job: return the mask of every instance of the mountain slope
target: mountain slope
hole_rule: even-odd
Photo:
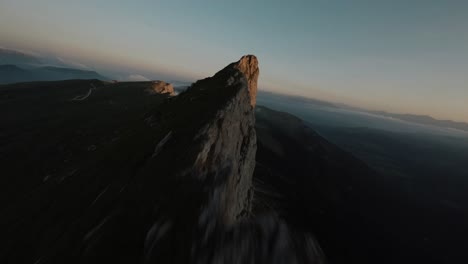
[[[0,65],[0,84],[8,84],[17,82],[22,81],[32,81],[38,78],[35,73],[32,72],[28,70],[23,69],[15,65]]]
[[[364,230],[357,230],[353,226],[363,227],[364,219],[359,216],[362,211],[372,210],[379,207],[375,194],[385,188],[385,180],[381,178],[364,163],[330,143],[308,127],[298,118],[289,114],[272,110],[260,106],[256,108],[258,142],[257,165],[254,179],[259,182],[261,196],[269,207],[275,207],[282,217],[302,230],[316,234],[320,244],[327,255],[331,263],[353,263],[358,260],[367,263],[366,259],[373,259],[370,252],[364,239],[378,239]],[[367,236],[359,235],[366,232]]]
[[[105,263],[109,262],[126,263],[144,262],[181,263],[323,263],[323,253],[309,234],[298,234],[271,212],[253,213],[254,188],[252,180],[255,163],[256,139],[254,110],[252,96],[255,92],[258,75],[258,62],[254,56],[246,56],[209,78],[196,82],[186,91],[175,97],[148,92],[153,83],[123,83],[111,84],[95,80],[29,83],[0,86],[0,104],[2,119],[0,158],[4,176],[1,188],[0,257],[2,263]]]
[[[88,71],[75,69],[55,67],[50,66],[38,67],[30,67],[27,69],[19,67],[15,65],[0,65],[0,84],[9,84],[21,82],[44,81],[69,80],[67,79],[94,79],[107,80],[109,79],[93,71]]]
[[[428,125],[445,128],[460,129],[458,130],[468,131],[468,123],[461,122],[457,122],[450,120],[439,120],[432,117],[423,115],[405,114],[398,114],[390,113],[382,111],[368,111],[371,113],[387,117],[396,118],[402,120],[411,122],[419,124]]]
[[[171,86],[163,82],[146,82],[110,83],[97,80],[78,80],[22,83],[0,86],[0,164],[2,171],[0,190],[0,262],[5,263],[162,263],[325,263],[325,253],[330,263],[454,263],[463,256],[466,212],[460,209],[448,211],[427,209],[401,198],[401,184],[394,178],[376,173],[363,162],[324,139],[299,118],[256,105],[256,82],[259,73],[258,62],[254,56],[246,56],[210,77],[199,81],[177,96],[171,96]],[[448,241],[457,239],[463,242],[442,245],[438,240]],[[459,227],[457,235],[450,233],[452,227]]]
[[[48,66],[44,66],[34,70],[36,72],[45,80],[50,81],[55,80],[78,79],[93,79],[108,80],[108,78],[101,75],[94,71],[76,69],[59,67]]]
[[[256,127],[258,139],[257,164],[254,179],[259,185],[260,208],[275,208],[286,221],[292,225],[315,234],[319,243],[332,263],[456,263],[468,257],[466,252],[468,228],[465,220],[468,215],[463,203],[454,203],[457,197],[462,202],[465,196],[461,191],[465,185],[462,177],[459,181],[447,180],[456,175],[446,175],[447,182],[441,182],[440,177],[432,185],[427,183],[429,173],[421,175],[424,180],[416,181],[414,185],[406,178],[396,177],[391,173],[378,173],[350,154],[333,145],[311,129],[311,125],[290,114],[274,111],[259,105],[256,110]],[[350,133],[344,128],[336,129],[335,133],[341,136],[341,146],[345,141],[364,152],[368,144],[373,147],[375,138],[368,134],[362,135]],[[454,183],[460,184],[443,195],[435,191],[440,187]],[[390,148],[383,148],[381,156],[388,157],[399,153],[389,153]],[[387,137],[388,144],[404,144]],[[412,153],[401,153],[401,157]],[[405,144],[399,149],[405,150]],[[441,197],[450,197],[442,201]],[[426,143],[424,150],[428,151]]]
[[[42,64],[41,60],[38,58],[32,55],[24,53],[19,51],[1,48],[0,49],[0,65],[12,64],[17,65],[29,65],[29,66]]]

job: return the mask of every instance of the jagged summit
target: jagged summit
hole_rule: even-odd
[[[242,72],[246,77],[248,82],[249,92],[251,99],[251,104],[254,108],[256,104],[257,85],[259,74],[258,59],[253,55],[246,55],[241,58],[234,66]]]
[[[260,71],[259,70],[259,63],[257,57],[254,55],[244,55],[239,61],[232,63],[225,68],[221,72],[229,70],[236,69],[243,73],[247,81],[251,104],[252,107],[255,107],[256,103],[257,87],[258,79]]]

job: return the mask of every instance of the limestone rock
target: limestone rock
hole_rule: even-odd
[[[165,81],[154,81],[151,83],[151,87],[147,91],[151,94],[168,94],[172,96],[175,95],[174,88],[172,84],[164,82]]]
[[[223,179],[222,186],[214,186],[213,196],[213,202],[220,204],[213,205],[219,212],[217,213],[225,224],[232,224],[250,212],[252,196],[252,178],[255,166],[256,141],[255,122],[255,117],[253,109],[251,105],[252,98],[249,94],[248,87],[243,76],[237,76],[231,83],[232,87],[240,84],[241,88],[224,107],[220,108],[215,117],[196,136],[204,139],[202,150],[197,157],[194,167],[197,168],[205,167],[206,171],[200,171],[199,177],[205,178],[210,176],[216,177],[218,182]]]
[[[253,55],[247,55],[242,57],[239,61],[233,64],[233,66],[244,74],[247,80],[251,103],[254,108],[256,104],[257,87],[259,72],[258,59]]]

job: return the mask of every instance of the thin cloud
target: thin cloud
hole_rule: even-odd
[[[127,79],[130,81],[149,81],[151,80],[146,77],[142,75],[136,74],[131,74],[133,75],[129,75]]]
[[[87,70],[92,70],[92,68],[88,66],[81,63],[76,62],[64,59],[60,57],[56,57],[57,60],[61,63],[67,66],[80,69]]]

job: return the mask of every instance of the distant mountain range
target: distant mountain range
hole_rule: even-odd
[[[20,82],[43,81],[53,81],[73,79],[89,79],[110,80],[110,78],[104,76],[95,71],[90,70],[76,69],[72,65],[61,62],[53,63],[56,66],[49,66],[50,61],[46,63],[37,56],[20,51],[0,48],[0,84],[8,84]],[[291,103],[310,104],[325,107],[348,109],[396,119],[413,123],[438,127],[455,129],[468,132],[468,123],[452,121],[453,120],[439,120],[427,115],[401,114],[390,113],[383,111],[374,111],[356,107],[305,97],[275,93],[273,92],[259,91],[259,98],[279,99],[284,103],[286,102]],[[189,83],[174,83],[176,92],[181,92],[191,85]]]
[[[273,102],[287,104],[285,103],[294,104],[308,104],[321,107],[337,108],[375,115],[383,117],[387,117],[422,125],[428,125],[441,128],[447,128],[460,130],[468,132],[468,123],[449,120],[439,120],[427,115],[403,114],[399,114],[382,111],[376,111],[348,105],[340,103],[334,103],[316,99],[282,94],[280,93],[260,91],[259,94],[259,99],[268,102]]]
[[[32,55],[24,53],[19,51],[0,48],[0,65],[10,64],[21,65],[39,65],[43,64],[40,59]]]
[[[387,117],[395,118],[401,120],[419,124],[430,125],[439,127],[450,128],[466,131],[468,132],[468,123],[452,121],[453,120],[439,120],[434,118],[430,116],[423,115],[405,114],[398,114],[390,113],[383,111],[368,111],[368,112],[382,116]]]
[[[48,65],[35,56],[18,51],[0,48],[0,84],[7,84],[20,82],[43,81],[51,81],[73,79],[93,79],[108,80],[109,78],[105,77],[94,71],[70,68],[65,65],[60,65],[60,67]]]
[[[58,80],[79,79],[93,79],[108,80],[108,78],[101,75],[94,71],[89,71],[67,68],[56,67],[50,66],[39,67],[28,69],[21,68],[15,65],[0,65],[0,84],[7,84],[20,82],[43,81],[54,81]]]
[[[274,92],[264,91],[259,91],[258,96],[263,98],[267,98],[274,99],[274,98],[279,99],[284,102],[290,102],[306,104],[311,104],[319,106],[328,107],[339,107],[338,105],[333,103],[317,99],[302,96],[292,95]]]

